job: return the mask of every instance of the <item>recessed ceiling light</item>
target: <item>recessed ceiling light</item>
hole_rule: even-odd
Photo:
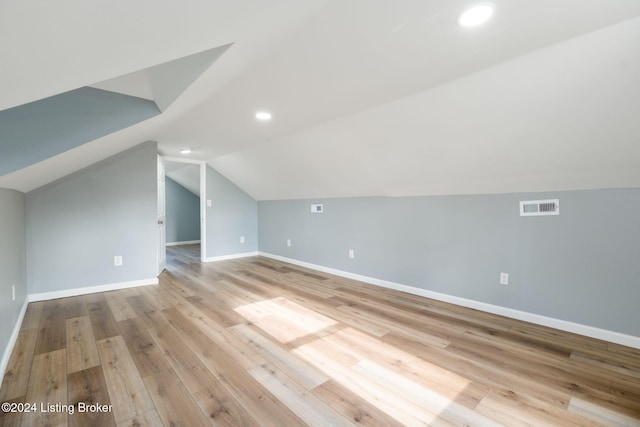
[[[272,116],[271,113],[263,111],[262,111],[255,113],[255,116],[258,120],[263,121],[267,121],[271,120]]]
[[[468,9],[459,16],[457,22],[459,26],[466,27],[474,27],[482,24],[489,20],[493,13],[493,7],[489,5],[479,5]]]
[[[180,153],[183,154],[189,154],[193,151],[189,148],[184,148],[180,150]]]

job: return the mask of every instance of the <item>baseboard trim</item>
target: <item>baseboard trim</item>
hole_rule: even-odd
[[[189,245],[194,244],[199,244],[202,242],[199,240],[194,240],[190,241],[186,241],[176,242],[165,243],[166,248],[167,247],[172,246]]]
[[[25,314],[28,306],[29,299],[25,297],[25,301],[22,307],[13,329],[13,331],[8,342],[1,360],[0,361],[0,384],[2,384],[7,366],[18,337]]]
[[[101,292],[105,292],[122,289],[151,285],[157,285],[159,282],[157,277],[152,278],[138,280],[102,285],[49,292],[33,294],[28,295],[28,301],[31,302],[42,301],[88,294]]]
[[[391,289],[397,290],[424,297],[482,311],[557,329],[634,348],[640,349],[640,337],[630,335],[545,316],[468,299],[449,295],[357,274],[318,265],[269,253],[259,252],[259,255],[281,261],[327,273]]]
[[[220,261],[236,259],[250,257],[259,255],[259,252],[255,251],[255,252],[240,253],[221,256],[205,258],[203,262],[216,262]]]

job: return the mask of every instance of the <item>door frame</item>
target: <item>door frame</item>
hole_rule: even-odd
[[[166,268],[166,185],[165,162],[161,155],[157,155],[157,164],[156,183],[157,187],[156,192],[158,197],[156,210],[157,234],[157,247],[156,249],[158,273],[159,276]]]
[[[200,235],[201,255],[201,262],[205,262],[206,258],[206,224],[207,220],[206,211],[207,206],[206,187],[206,162],[204,161],[168,156],[161,156],[165,162],[181,163],[199,165],[200,169],[200,219],[201,231]]]

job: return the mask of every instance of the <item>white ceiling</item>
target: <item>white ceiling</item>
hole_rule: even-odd
[[[189,191],[199,197],[200,195],[200,168],[198,165],[173,162],[165,162],[165,175]]]
[[[1,178],[0,186],[28,191],[144,140],[157,140],[161,153],[176,157],[180,148],[193,147],[192,158],[206,161],[257,199],[377,195],[460,194],[640,186],[640,123],[640,3],[636,0],[494,0],[495,16],[484,26],[466,30],[455,25],[458,14],[474,2],[463,0],[314,0],[256,0],[172,2],[167,0],[95,3],[78,0],[63,0],[35,8],[21,0],[6,0],[0,3],[0,110],[83,86],[101,82],[203,51],[233,44],[172,104],[156,117]],[[132,76],[124,82],[144,97],[154,93]],[[258,123],[252,115],[259,109],[272,111],[273,121]]]

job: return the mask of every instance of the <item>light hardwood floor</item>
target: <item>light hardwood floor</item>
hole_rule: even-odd
[[[0,425],[132,426],[137,425],[231,426],[450,425],[489,426],[493,425],[576,426],[603,425],[640,426],[640,351],[369,285],[259,257],[205,264],[199,263],[198,246],[168,248],[168,267],[157,285],[30,304],[0,391],[0,402],[36,402],[37,412],[0,414]],[[78,412],[79,403],[113,405],[107,413]],[[73,412],[41,412],[41,403],[73,405]]]

